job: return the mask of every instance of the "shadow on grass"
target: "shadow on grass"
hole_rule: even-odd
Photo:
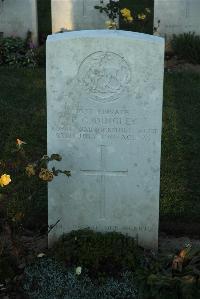
[[[161,230],[162,226],[172,231],[176,231],[176,224],[181,232],[181,222],[183,232],[187,226],[196,231],[193,222],[200,224],[200,219],[199,215],[200,209],[200,135],[200,75],[187,72],[182,73],[176,73],[166,74],[165,78],[164,101],[163,124],[162,149],[161,176],[161,197],[160,206]]]

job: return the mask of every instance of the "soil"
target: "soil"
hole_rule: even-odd
[[[167,55],[166,54],[165,65],[165,69],[169,72],[175,72],[189,71],[191,72],[200,74],[200,66],[199,64],[195,64],[189,63],[183,60],[178,59],[177,57],[171,54]]]
[[[0,237],[0,267],[3,267],[0,270],[0,299],[20,299],[24,298],[20,292],[20,284],[23,278],[23,273],[25,266],[39,256],[38,255],[47,251],[47,234],[29,230],[28,229],[24,229],[15,233],[8,223],[4,223],[1,228]],[[8,279],[4,280],[1,276],[8,268],[10,274]]]

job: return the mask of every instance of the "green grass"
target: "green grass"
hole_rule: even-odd
[[[46,107],[45,74],[45,70],[41,69],[31,70],[33,69],[17,68],[19,69],[1,67],[0,70],[0,135],[0,152],[1,158],[9,158],[10,149],[14,147],[16,139],[18,138],[27,142],[26,150],[34,156],[38,158],[41,154],[46,153]]]
[[[162,153],[161,176],[161,204],[160,206],[161,216],[167,216],[168,218],[177,217],[179,218],[184,217],[189,221],[199,221],[200,203],[200,132],[200,74],[184,73],[179,73],[169,74],[165,76],[164,102],[163,123]]]
[[[161,220],[165,218],[169,220],[178,219],[182,221],[193,221],[200,222],[199,216],[200,210],[200,112],[200,75],[187,72],[181,73],[165,74],[164,102],[163,123],[162,154],[161,171],[161,193],[160,210]],[[45,80],[45,73],[44,69],[14,69],[0,67],[0,126],[1,130],[0,147],[0,158],[9,158],[11,148],[13,148],[16,138],[19,138],[27,142],[26,150],[35,160],[46,152],[46,103]]]
[[[0,160],[12,161],[13,155],[11,152],[15,147],[16,139],[19,138],[27,143],[24,147],[28,158],[30,162],[35,161],[46,153],[46,114],[45,81],[45,73],[44,69],[38,69],[34,70],[26,68],[17,68],[19,69],[1,67],[0,70]],[[37,230],[47,225],[47,192],[46,183],[35,179],[32,180],[26,176],[21,168],[17,173],[11,168],[8,172],[11,176],[13,184],[12,184],[0,191],[6,195],[4,210],[0,209],[0,218],[7,218],[13,225],[17,224],[11,220],[20,213],[24,213],[23,225],[28,228]]]

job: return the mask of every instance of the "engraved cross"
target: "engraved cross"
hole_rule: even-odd
[[[99,176],[100,178],[100,217],[101,219],[105,219],[106,213],[105,214],[106,206],[106,176],[127,176],[128,174],[128,170],[107,170],[106,167],[106,146],[104,145],[100,145],[100,169],[96,170],[90,169],[83,169],[79,170],[85,175],[92,176]]]

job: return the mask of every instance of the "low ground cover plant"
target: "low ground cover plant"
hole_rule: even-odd
[[[63,261],[66,266],[69,267],[76,265],[81,265],[89,270],[89,274],[91,277],[102,278],[109,275],[116,276],[119,272],[133,270],[138,266],[140,258],[139,257],[142,249],[137,246],[137,242],[132,238],[113,232],[105,234],[98,232],[94,232],[88,229],[84,230],[73,231],[70,233],[62,236],[56,244],[51,249],[52,255],[59,261]]]
[[[122,274],[120,278],[116,279],[111,277],[106,279],[103,284],[99,285],[96,281],[91,279],[88,275],[86,269],[79,276],[76,272],[74,268],[65,268],[53,259],[45,258],[38,261],[27,267],[24,274],[23,289],[25,295],[33,299],[54,299],[58,298],[69,299],[89,299],[104,298],[110,299],[114,298],[121,299],[132,299],[136,298],[137,291],[132,279],[131,273],[127,272]]]

